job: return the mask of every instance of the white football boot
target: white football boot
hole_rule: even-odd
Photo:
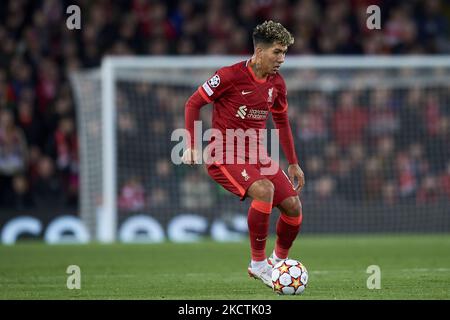
[[[251,263],[249,264],[248,271],[249,276],[253,278],[261,280],[263,283],[271,288],[273,287],[272,282],[272,267],[266,260],[266,263],[259,268],[258,269],[252,268],[251,267]]]
[[[274,254],[272,253],[270,257],[268,258],[268,262],[272,267],[272,268],[278,263],[281,261],[288,259],[289,258],[284,259],[280,258],[274,258]]]

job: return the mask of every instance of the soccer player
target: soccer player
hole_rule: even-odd
[[[247,139],[241,139],[245,144],[245,152],[238,152],[236,146],[214,138],[209,143],[223,143],[223,161],[215,161],[207,165],[208,173],[212,179],[243,200],[248,196],[252,199],[248,214],[248,223],[251,253],[251,261],[247,270],[250,276],[263,281],[266,285],[271,286],[272,265],[287,257],[290,249],[300,229],[302,221],[302,208],[298,195],[304,185],[304,174],[298,163],[288,116],[287,91],[283,77],[277,72],[284,61],[288,47],[294,43],[292,35],[279,23],[266,21],[255,27],[253,32],[254,54],[249,60],[221,68],[188,99],[185,106],[185,125],[190,134],[190,144],[183,154],[183,162],[187,164],[198,163],[201,152],[195,148],[194,133],[194,121],[199,119],[200,107],[213,102],[213,111],[212,126],[225,136],[227,130],[232,129],[245,133],[257,131],[257,147],[261,149],[260,129],[266,128],[266,120],[271,112],[282,148],[289,163],[287,176],[274,160],[258,153],[257,161],[250,161],[255,150]],[[275,247],[270,257],[266,257],[265,247],[269,229],[269,218],[274,206],[281,210],[276,227],[277,238]],[[276,168],[268,174],[263,174],[263,169],[271,166]],[[221,158],[220,151],[216,151],[213,159]],[[230,151],[232,157],[225,157]]]

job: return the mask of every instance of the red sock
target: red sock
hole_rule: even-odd
[[[269,220],[272,207],[272,203],[257,200],[253,200],[249,209],[248,214],[248,222],[249,234],[251,249],[251,255],[253,261],[262,261],[267,258],[265,252],[266,240],[268,235],[269,229]]]
[[[291,248],[292,244],[296,237],[300,229],[301,224],[302,220],[302,213],[301,211],[299,217],[292,217],[285,214],[281,213],[278,219],[277,225],[276,229],[277,237],[275,248],[275,253],[278,258],[287,259],[289,250]]]

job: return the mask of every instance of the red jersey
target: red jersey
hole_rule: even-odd
[[[289,125],[287,118],[287,92],[284,80],[279,73],[267,76],[266,79],[257,79],[249,65],[249,59],[220,69],[208,80],[198,88],[198,94],[208,103],[213,103],[213,110],[212,127],[220,131],[223,138],[223,151],[230,151],[231,146],[234,151],[234,156],[243,157],[248,161],[250,152],[255,152],[252,144],[249,145],[249,139],[245,139],[245,153],[239,153],[237,145],[226,144],[227,129],[234,130],[236,137],[244,134],[248,137],[251,132],[257,133],[256,139],[260,148],[261,137],[258,129],[265,129],[269,111],[272,115],[277,125],[276,114],[288,123],[281,126],[289,130],[287,144],[281,144],[290,163],[297,163]],[[190,132],[191,122],[187,120],[186,125]],[[263,155],[264,150],[258,157]],[[284,138],[280,135],[281,141]]]
[[[213,128],[216,128],[225,133],[225,129],[262,129],[266,127],[266,121],[269,111],[274,112],[282,112],[287,109],[286,88],[285,83],[281,75],[277,73],[269,76],[264,80],[257,79],[252,70],[248,65],[248,61],[244,61],[233,65],[221,68],[207,81],[203,85],[198,88],[199,92],[208,103],[213,101],[214,108],[213,113]]]

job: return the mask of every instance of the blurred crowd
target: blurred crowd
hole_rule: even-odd
[[[445,0],[410,1],[356,0],[245,0],[241,1],[211,0],[178,1],[134,0],[82,0],[76,1],[54,0],[8,0],[0,3],[0,207],[29,208],[59,206],[77,206],[79,190],[79,159],[74,100],[68,77],[74,71],[99,66],[104,55],[129,55],[252,54],[251,32],[255,25],[268,18],[281,22],[294,34],[296,40],[289,54],[444,54],[450,52],[449,37],[450,4]],[[383,178],[384,170],[394,170],[401,181],[400,194],[413,195],[419,199],[429,199],[430,189],[436,188],[448,194],[450,169],[447,149],[439,149],[448,130],[448,97],[433,99],[432,95],[412,90],[404,99],[412,95],[422,102],[417,106],[375,110],[373,114],[366,108],[345,107],[360,99],[349,92],[341,95],[336,112],[320,112],[312,108],[292,117],[292,121],[300,154],[316,155],[303,160],[308,179],[316,181],[320,192],[327,194],[326,190],[340,190],[349,174],[361,176],[360,182],[371,181],[369,186],[352,185],[357,190],[344,196],[361,198],[361,190],[370,188],[370,197],[395,199],[396,182]],[[377,134],[377,120],[390,112],[392,131],[368,147],[363,140],[347,142],[360,136]],[[396,149],[405,129],[411,122],[406,117],[422,122],[418,141],[407,149]],[[381,7],[381,30],[366,29],[367,5],[376,4]],[[81,7],[81,30],[68,30],[66,8],[74,3]],[[162,182],[151,196],[155,203],[167,197]],[[212,189],[206,185],[201,192],[181,183],[184,192],[206,193]],[[320,136],[326,137],[327,143],[318,151],[310,146],[309,139],[320,146]],[[311,100],[311,105],[328,103],[325,97],[318,96]],[[338,157],[339,148],[348,148],[349,158]],[[157,174],[172,171],[158,162]],[[389,93],[376,93],[375,99],[391,99]],[[430,152],[445,154],[447,158],[430,158]],[[164,126],[156,121],[152,130],[165,130]],[[191,183],[199,183],[195,174],[186,178]],[[139,185],[138,179],[133,177],[129,185]],[[433,159],[440,159],[437,169]],[[354,121],[354,126],[342,125]],[[377,179],[362,179],[371,175]]]
[[[432,86],[410,86],[406,88],[375,88],[341,89],[330,92],[314,90],[289,90],[289,116],[300,164],[304,171],[307,183],[301,194],[301,199],[325,204],[327,200],[336,200],[369,205],[403,205],[439,204],[450,199],[450,84]],[[179,107],[183,102],[183,90],[170,87],[141,84],[139,89],[128,87],[123,91],[126,100],[133,100],[135,108],[141,110],[140,114],[131,110],[119,114],[119,118],[128,119],[120,124],[119,161],[122,165],[122,176],[119,200],[121,209],[128,211],[137,211],[147,208],[155,209],[200,210],[214,209],[222,204],[227,208],[239,205],[237,201],[229,201],[234,197],[209,178],[203,166],[176,166],[171,163],[172,148],[176,143],[169,144],[171,131],[183,126],[184,116]],[[151,137],[144,143],[152,153],[146,154],[131,145],[142,136]],[[211,107],[205,107],[201,114],[204,130],[210,127]],[[126,139],[129,121],[137,131]],[[154,99],[142,95],[142,85]],[[281,158],[281,165],[285,170],[287,163]],[[141,168],[143,163],[150,163],[145,168]],[[126,175],[141,170],[139,174]],[[177,197],[170,196],[175,192]]]
[[[351,201],[363,201],[367,203],[380,203],[391,205],[408,202],[417,204],[436,203],[444,199],[450,200],[450,96],[448,84],[433,89],[425,88],[415,88],[404,90],[375,89],[368,92],[360,91],[343,91],[332,97],[319,93],[312,93],[301,107],[301,111],[293,115],[296,134],[297,147],[308,181],[304,195],[312,194],[320,200],[338,196]]]

